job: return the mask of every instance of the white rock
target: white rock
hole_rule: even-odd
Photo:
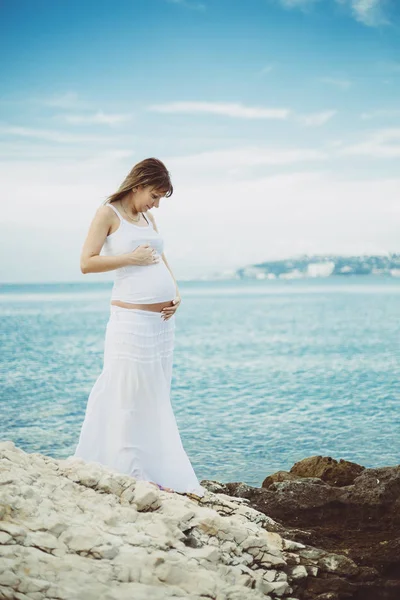
[[[305,577],[307,577],[308,574],[306,568],[302,565],[298,565],[290,569],[290,573],[291,579],[296,580],[301,579]]]
[[[304,544],[283,538],[282,540],[283,544],[283,549],[291,551],[289,550],[303,549],[307,547]]]
[[[38,454],[30,455],[15,447],[12,442],[1,442],[0,447],[1,483],[0,518],[0,598],[40,600],[56,597],[62,600],[165,600],[169,598],[189,598],[196,600],[208,595],[219,600],[272,600],[280,597],[291,589],[286,579],[285,542],[278,534],[266,531],[265,526],[276,522],[246,505],[245,501],[207,492],[199,502],[181,494],[161,491],[151,484],[113,471],[96,463],[85,463],[81,460],[57,460]]]

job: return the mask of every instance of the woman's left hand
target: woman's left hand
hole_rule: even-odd
[[[173,316],[175,312],[179,306],[181,302],[181,298],[178,294],[172,301],[173,305],[171,306],[167,306],[162,309],[161,313],[164,319],[164,320],[168,320],[171,316]]]

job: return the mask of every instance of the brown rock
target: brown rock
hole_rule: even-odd
[[[289,480],[295,480],[299,479],[299,476],[295,475],[294,474],[287,471],[279,471],[275,473],[266,477],[262,483],[262,488],[267,488],[274,483]]]
[[[294,464],[290,471],[291,474],[300,477],[317,477],[333,486],[341,487],[349,485],[353,483],[355,478],[366,468],[353,462],[340,459],[339,462],[331,457],[313,456],[304,459]]]
[[[276,520],[275,528],[282,528],[279,532],[284,538],[309,545],[304,551],[296,551],[309,572],[309,577],[299,581],[298,588],[294,589],[293,596],[302,600],[346,600],[400,600],[400,465],[376,468],[367,468],[342,459],[338,461],[330,457],[312,456],[296,463],[288,472],[280,471],[265,478],[261,487],[252,487],[242,482],[221,484],[220,491],[232,496],[246,498],[250,506]],[[349,558],[356,565],[336,558],[331,554]]]

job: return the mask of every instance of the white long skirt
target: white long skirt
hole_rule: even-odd
[[[106,329],[103,370],[97,379],[90,393],[77,447],[73,456],[102,464],[120,473],[128,474],[138,479],[155,482],[181,493],[193,493],[203,497],[205,488],[200,485],[189,459],[183,447],[170,399],[175,331],[175,314],[165,321],[160,313],[138,309],[131,309],[110,305],[110,316]]]

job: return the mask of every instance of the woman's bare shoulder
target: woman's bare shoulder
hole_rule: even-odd
[[[108,212],[106,213],[114,212],[114,210],[110,207],[112,206],[111,203],[107,202],[108,203],[101,204],[98,208],[99,211]]]
[[[101,204],[103,205],[98,206],[92,219],[92,227],[98,227],[103,228],[105,227],[110,228],[118,219],[118,218],[114,211],[106,204]]]
[[[113,221],[117,216],[114,211],[111,207],[109,203],[105,204],[103,204],[98,207],[96,211],[96,215],[98,215],[101,219]]]

